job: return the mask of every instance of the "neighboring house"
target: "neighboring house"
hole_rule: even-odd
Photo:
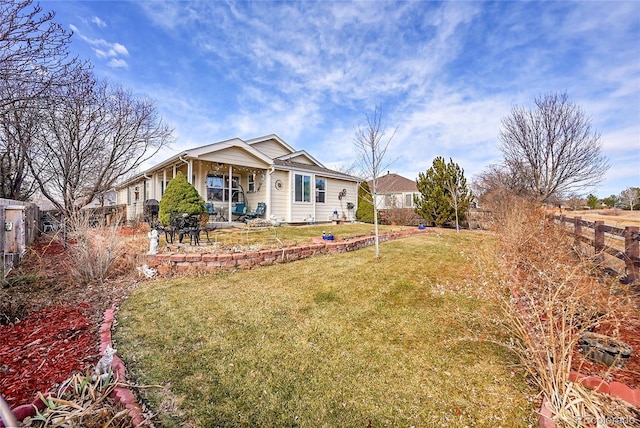
[[[327,168],[305,151],[297,151],[274,134],[245,141],[237,138],[186,150],[156,165],[117,187],[117,203],[127,205],[127,219],[142,218],[145,201],[155,200],[160,201],[168,183],[180,171],[196,189],[205,201],[212,204],[218,212],[222,212],[227,221],[233,220],[231,214],[236,204],[246,204],[248,211],[255,210],[259,201],[267,204],[264,218],[286,223],[306,223],[330,221],[336,211],[340,220],[355,220],[359,179]],[[351,209],[346,208],[349,202],[354,205]]]
[[[378,177],[376,189],[376,205],[381,214],[381,223],[391,224],[414,225],[419,224],[421,217],[415,213],[414,195],[419,196],[416,181],[408,179],[397,174],[388,172],[386,175]],[[369,189],[373,189],[372,182],[368,181]]]
[[[376,195],[377,206],[379,210],[399,208],[409,208],[413,209],[415,206],[413,198],[415,194],[417,197],[419,194],[415,180],[411,180],[394,173],[388,173],[377,178]],[[374,189],[370,180],[368,183],[370,190]]]
[[[101,207],[112,206],[116,205],[117,201],[117,191],[114,189],[110,189],[106,191],[101,193],[100,193],[88,204],[84,208],[92,208]]]

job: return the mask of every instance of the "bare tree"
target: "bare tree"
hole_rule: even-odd
[[[5,108],[18,101],[40,99],[51,87],[64,85],[75,75],[73,70],[84,67],[76,58],[70,58],[68,50],[71,34],[53,21],[55,15],[53,12],[43,13],[41,7],[33,4],[32,0],[15,1],[9,0],[0,0],[0,90],[2,97],[0,101],[0,108]]]
[[[46,99],[53,96],[52,88],[68,85],[78,75],[77,70],[87,67],[87,63],[82,63],[69,56],[68,50],[71,34],[66,32],[61,26],[53,22],[54,12],[43,13],[39,5],[33,5],[31,0],[18,1],[0,0],[0,173],[2,177],[0,188],[0,196],[15,199],[23,200],[32,195],[35,188],[33,178],[29,176],[29,169],[27,165],[27,155],[33,145],[34,128],[38,123],[38,117]]]
[[[134,172],[148,159],[169,143],[173,131],[159,117],[155,107],[150,100],[136,98],[120,87],[111,87],[105,82],[96,80],[92,74],[85,72],[79,83],[58,90],[57,101],[48,104],[43,125],[37,137],[37,149],[30,155],[30,166],[42,194],[66,215],[70,216],[104,192],[113,187],[116,182]]]
[[[376,107],[372,115],[366,114],[366,125],[357,127],[354,143],[356,149],[358,153],[357,164],[362,172],[363,178],[370,181],[371,183],[369,196],[374,209],[374,221],[376,258],[380,258],[379,245],[378,212],[377,189],[377,182],[381,172],[388,168],[392,162],[388,162],[386,158],[388,148],[397,130],[397,126],[388,138],[385,138],[385,128],[382,123],[382,113],[380,105]]]
[[[445,178],[443,186],[448,193],[450,206],[455,210],[455,217],[456,231],[460,232],[459,219],[460,215],[459,210],[462,208],[467,210],[473,197],[466,185],[466,181],[463,170],[456,164],[454,165],[451,159],[450,168],[453,172]]]
[[[479,205],[485,209],[490,210],[495,209],[502,205],[513,196],[522,195],[526,193],[526,185],[522,181],[520,176],[512,172],[504,165],[491,164],[478,174],[474,176],[470,187],[478,201]]]
[[[624,202],[629,208],[632,212],[634,210],[634,206],[637,204],[640,199],[640,188],[635,187],[631,187],[621,192],[620,196],[620,200]]]
[[[520,107],[514,107],[510,115],[502,120],[503,128],[500,133],[500,149],[504,156],[505,165],[508,170],[519,177],[517,181],[526,184],[529,195],[539,201],[546,202],[553,196],[560,197],[565,194],[587,189],[598,184],[609,167],[607,159],[601,153],[600,136],[591,129],[591,122],[580,107],[569,101],[567,94],[550,94],[535,100],[536,110],[531,110]]]
[[[32,104],[21,100],[18,107],[0,111],[0,178],[0,198],[5,198],[19,200],[27,200],[36,190],[35,182],[29,174],[28,159],[28,152],[33,148],[33,138],[38,122],[38,110],[23,104]]]
[[[567,198],[565,202],[568,208],[574,211],[576,211],[580,209],[585,206],[585,199],[576,194],[572,194]]]

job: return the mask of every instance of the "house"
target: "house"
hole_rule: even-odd
[[[387,174],[377,178],[376,187],[376,205],[381,215],[381,221],[388,224],[417,225],[421,219],[414,211],[415,205],[414,200],[414,196],[419,196],[419,194],[415,180],[411,180],[394,173],[387,172]],[[371,191],[373,190],[373,184],[370,180],[368,184]]]
[[[415,206],[413,197],[419,195],[415,179],[411,180],[394,173],[386,172],[388,174],[378,177],[376,189],[376,203],[379,210],[402,208],[409,208],[413,209]],[[368,183],[370,190],[374,189],[371,181]]]
[[[127,204],[127,219],[142,219],[145,205],[160,200],[169,181],[181,172],[196,189],[205,201],[214,206],[220,220],[230,222],[238,217],[232,213],[243,204],[250,211],[255,210],[259,202],[266,203],[264,218],[284,223],[309,223],[330,221],[336,216],[341,220],[355,220],[359,179],[327,168],[307,152],[295,150],[275,134],[244,141],[239,138],[222,141],[183,151],[119,185],[116,189],[118,204]]]

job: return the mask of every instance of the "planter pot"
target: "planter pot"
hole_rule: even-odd
[[[627,361],[632,354],[632,350],[631,346],[624,342],[605,335],[590,332],[586,332],[581,335],[579,343],[581,350],[587,358],[595,362],[603,363],[609,366],[615,366],[621,368],[625,366]]]

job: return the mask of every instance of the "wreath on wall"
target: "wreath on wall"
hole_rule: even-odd
[[[283,182],[279,179],[275,181],[274,185],[276,190],[281,190],[283,187]]]

